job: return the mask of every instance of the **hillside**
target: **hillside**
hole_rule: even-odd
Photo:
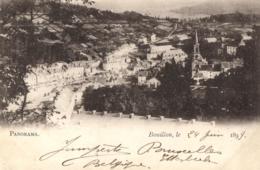
[[[227,23],[225,22],[232,23],[240,23],[247,24],[260,22],[260,14],[245,14],[237,12],[236,13],[224,14],[211,15],[207,20],[220,22],[223,23]]]
[[[106,10],[101,10],[78,5],[69,4],[58,6],[60,4],[50,4],[52,5],[42,8],[35,8],[33,17],[28,17],[28,15],[23,13],[12,16],[8,15],[8,11],[3,11],[0,27],[1,29],[0,33],[7,37],[4,44],[7,46],[14,46],[14,43],[19,43],[22,49],[28,47],[22,47],[27,43],[23,43],[24,41],[29,41],[32,46],[30,49],[36,49],[30,52],[31,59],[29,59],[27,54],[23,55],[26,59],[20,58],[22,59],[14,58],[19,60],[29,62],[26,64],[47,63],[52,63],[56,61],[63,61],[68,62],[78,60],[104,59],[105,56],[122,45],[128,43],[137,43],[141,36],[149,36],[153,33],[160,35],[168,32],[161,30],[156,30],[156,27],[160,24],[156,18],[145,16],[136,12],[131,11],[127,11],[123,13],[116,13]],[[6,50],[3,56],[7,56],[12,58],[17,56],[12,53],[9,48],[5,48]],[[22,38],[16,38],[14,42],[10,40],[15,37],[25,37],[25,40]],[[35,27],[32,33],[31,28]],[[22,54],[18,50],[17,53]],[[33,39],[33,41],[28,39],[27,38]]]
[[[193,15],[198,14],[212,15],[219,14],[232,13],[236,12],[247,13],[247,14],[252,13],[260,14],[260,2],[251,0],[250,1],[236,0],[227,0],[229,1],[221,0],[212,0],[200,4],[198,5],[183,7],[175,10],[171,10],[171,12],[177,12],[177,13]]]

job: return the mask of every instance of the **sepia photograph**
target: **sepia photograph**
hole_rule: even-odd
[[[6,170],[85,169],[158,169],[243,170],[249,169],[260,170],[260,165],[255,159],[260,153],[259,119],[260,71],[260,1],[255,0],[105,0],[0,0],[0,143],[3,151],[0,155],[0,169]]]

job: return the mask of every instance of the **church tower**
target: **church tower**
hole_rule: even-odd
[[[208,63],[202,56],[200,52],[200,45],[199,43],[197,29],[195,35],[195,40],[194,49],[192,63],[192,77],[193,79],[198,78],[199,74],[198,76],[199,71],[203,65],[207,65]]]
[[[196,29],[195,39],[194,50],[194,54],[193,54],[195,59],[199,58],[203,58],[202,57],[200,53],[200,44],[199,44],[197,31]]]

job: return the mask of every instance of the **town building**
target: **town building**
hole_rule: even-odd
[[[140,73],[139,71],[137,76],[138,82],[139,87],[140,86],[145,85],[145,84],[147,80],[149,75],[148,71],[141,70]]]
[[[167,51],[164,53],[163,54],[163,60],[167,61],[171,61],[173,58],[175,62],[179,64],[182,64],[182,66],[185,66],[185,62],[188,57],[188,56],[182,49],[176,48],[171,48],[171,49]]]
[[[226,51],[228,55],[234,56],[238,53],[237,52],[238,47],[234,45],[227,45],[226,47]]]
[[[156,42],[157,38],[156,39],[156,34],[152,34],[151,37],[151,43],[152,43]]]
[[[124,55],[120,56],[115,56],[107,57],[107,58],[104,65],[105,65],[104,69],[107,70],[113,71],[115,72],[119,72],[121,70],[127,69],[129,66],[132,60],[131,59],[129,56],[130,55]]]
[[[191,37],[186,34],[177,34],[173,36],[171,36],[171,40],[172,39],[178,42],[183,42],[183,41],[191,39]]]
[[[221,68],[222,72],[226,72],[230,70],[230,69],[234,69],[239,67],[243,67],[244,65],[244,60],[240,58],[236,58],[231,61],[222,61],[221,64]]]
[[[123,46],[118,50],[114,52],[107,56],[104,62],[103,66],[105,71],[110,71],[118,73],[122,72],[122,70],[129,70],[130,72],[130,69],[135,62],[136,62],[136,58],[131,55],[130,53],[132,53],[136,51],[136,46],[132,44],[133,45],[125,45]]]
[[[146,82],[146,84],[149,88],[156,89],[161,85],[161,82],[156,78],[154,77],[150,79]]]
[[[149,71],[145,70],[141,70],[140,72],[139,70],[137,77],[139,87],[140,86],[147,86],[149,88],[153,89],[157,89],[161,84],[161,83],[156,77],[152,77],[150,73],[149,75]]]
[[[207,37],[209,38],[204,38],[204,40],[208,43],[217,43],[218,39],[217,41],[217,38],[213,37]]]
[[[147,60],[153,62],[157,60],[171,62],[174,58],[174,60],[177,64],[181,64],[181,65],[185,66],[185,62],[188,57],[188,56],[182,49],[173,47],[172,45],[153,45],[155,44],[149,46],[150,50],[147,54]]]
[[[60,62],[56,62],[52,64],[39,64],[38,63],[36,67],[29,66],[27,67],[28,73],[26,74],[25,81],[27,83],[28,87],[32,87],[35,88],[42,85],[44,86],[48,84],[52,85],[53,84],[65,85],[67,84],[76,83],[76,81],[83,81],[88,75],[93,74],[95,70],[97,70],[100,64],[100,62],[96,61],[75,61],[70,63]]]

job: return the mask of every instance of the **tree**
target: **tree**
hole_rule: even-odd
[[[162,84],[157,90],[152,90],[148,88],[134,85],[132,86],[118,86],[110,88],[106,87],[100,88],[96,90],[90,89],[86,89],[84,96],[84,103],[85,109],[90,110],[104,111],[115,112],[134,113],[140,115],[146,115],[148,114],[156,116],[162,115],[168,117],[174,117],[181,116],[184,118],[189,117],[191,113],[189,109],[190,103],[190,93],[189,82],[184,69],[180,66],[174,63],[172,64],[167,64],[165,68],[159,73],[158,77]]]
[[[51,0],[53,1],[49,1],[48,4],[49,9],[48,16],[49,16],[51,21],[61,21],[65,23],[76,13],[85,13],[87,12],[85,7],[89,5],[93,5],[95,2],[91,0],[70,0],[66,0],[64,4],[60,1],[56,0]],[[83,4],[83,8],[82,6]]]
[[[23,96],[23,99],[21,108],[18,112],[19,115],[20,113],[22,120],[23,118],[23,113],[26,103],[28,89],[25,83],[24,78],[24,77],[26,73],[25,67],[20,65],[10,65],[6,66],[1,66],[0,69],[0,94],[1,92],[0,99],[0,111],[1,111],[5,110],[10,103],[12,103],[16,102],[18,98]]]
[[[236,68],[238,69],[233,69],[227,72],[220,75],[213,80],[207,82],[207,87],[217,86],[217,89],[212,89],[208,88],[207,93],[206,99],[208,108],[207,113],[209,113],[209,116],[223,117],[236,118],[236,119],[243,118],[249,118],[254,116],[257,114],[256,109],[257,104],[256,101],[256,94],[257,88],[253,78],[249,78],[247,75],[248,70],[245,68]]]
[[[255,72],[257,67],[256,62],[257,55],[256,50],[257,48],[255,42],[252,40],[248,41],[247,41],[245,46],[239,47],[238,50],[237,55],[239,58],[243,58],[244,60],[244,66],[245,70],[248,70],[252,75]]]
[[[35,19],[41,17],[41,16],[46,14],[45,12],[49,10],[50,12],[56,10],[57,12],[58,7],[62,4],[70,5],[71,4],[76,4],[85,5],[83,6],[91,5],[95,3],[93,0],[64,0],[66,1],[58,0],[9,0],[5,1],[0,4],[1,10],[1,15],[4,20],[4,24],[11,20],[20,15],[26,16],[30,16],[30,20],[31,22]]]
[[[181,116],[188,116],[190,115],[189,110],[189,105],[191,97],[190,86],[190,80],[188,74],[182,66],[178,65],[174,62],[171,64],[166,64],[165,68],[160,72],[159,77],[158,77],[161,82],[161,86],[158,89],[158,95],[161,95],[167,102],[171,113],[171,117],[174,117],[178,115]]]

